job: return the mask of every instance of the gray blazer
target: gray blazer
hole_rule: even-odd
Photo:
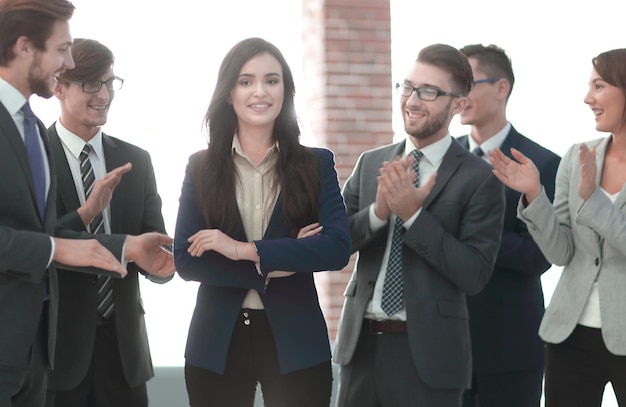
[[[404,235],[402,253],[408,336],[414,364],[420,376],[428,385],[438,388],[464,388],[469,386],[471,373],[471,353],[466,295],[478,292],[487,284],[492,272],[501,237],[504,212],[504,188],[491,172],[490,166],[453,140],[437,172],[436,184],[424,203],[421,213]],[[366,307],[372,295],[387,242],[388,228],[372,232],[369,223],[369,207],[375,200],[377,186],[376,177],[383,161],[390,161],[405,150],[405,141],[364,153],[359,159],[354,170],[343,191],[349,218],[354,251],[358,251],[357,265],[345,292],[345,300],[334,348],[334,362],[344,365],[350,363],[356,347]]]
[[[597,278],[599,291],[603,338],[609,351],[618,355],[626,355],[626,271],[626,193],[622,190],[613,204],[598,187],[587,201],[583,202],[578,193],[580,174],[578,151],[579,144],[572,146],[562,160],[557,173],[555,198],[552,206],[544,193],[525,208],[520,201],[518,216],[527,223],[529,232],[549,261],[564,268],[539,329],[540,337],[549,343],[560,343],[570,335],[576,326],[593,283]],[[597,182],[599,186],[607,146],[612,137],[606,137],[585,143],[590,147],[596,146]]]

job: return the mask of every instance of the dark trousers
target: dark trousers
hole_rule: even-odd
[[[191,407],[253,407],[257,383],[260,383],[265,407],[329,407],[332,388],[332,369],[329,361],[316,366],[285,374],[279,371],[278,357],[270,326],[264,311],[260,310],[243,310],[235,327],[228,352],[225,371],[223,375],[187,363],[185,367],[185,379]]]
[[[472,380],[472,388],[465,391],[463,397],[463,407],[539,407],[541,398],[543,374],[543,369],[530,369],[517,371],[488,373],[474,372]]]
[[[47,301],[44,301],[42,315],[36,335],[30,351],[29,359],[19,366],[6,366],[0,365],[0,407],[40,407],[44,406],[47,382],[47,373],[48,369],[47,360],[47,326],[48,322],[47,315]],[[10,327],[5,327],[2,329],[10,329]]]
[[[546,372],[545,385],[546,407],[600,407],[604,390],[607,383],[611,382],[620,406],[626,406],[626,356],[620,356],[610,353],[606,347],[602,338],[601,329],[590,328],[578,325],[568,339],[559,344],[548,344],[546,354]]]
[[[457,407],[461,405],[461,389],[438,389],[430,387],[421,379],[414,365],[409,346],[407,334],[372,334],[364,330],[361,334],[354,354],[350,363],[340,367],[339,382],[337,398],[337,407],[442,407]]]
[[[136,387],[130,387],[127,383],[121,362],[114,320],[110,320],[97,326],[94,348],[91,364],[84,379],[75,389],[68,391],[48,391],[45,407],[148,407],[147,389],[145,383]]]

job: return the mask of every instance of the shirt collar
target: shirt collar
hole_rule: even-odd
[[[0,77],[0,101],[4,106],[7,110],[11,116],[15,116],[18,111],[20,111],[23,106],[27,101],[21,92],[20,92],[13,86],[4,79]]]
[[[419,150],[423,155],[433,166],[437,167],[440,162],[442,161],[444,156],[448,150],[452,142],[452,138],[449,132],[445,137]],[[413,143],[411,137],[407,136],[404,155],[408,155],[412,151],[417,149]]]
[[[483,143],[480,146],[486,156],[488,152],[495,149],[500,147],[506,138],[511,128],[510,122],[507,122],[503,129],[502,129]],[[479,146],[470,135],[468,138],[469,151],[473,151],[476,147],[480,147]]]
[[[245,153],[244,153],[239,140],[238,135],[236,132],[233,138],[232,146],[231,150],[233,154],[237,154],[245,157]],[[280,151],[279,145],[278,141],[275,141],[274,145],[268,149],[267,155],[274,152],[275,151]]]
[[[64,127],[60,121],[56,121],[55,128],[62,142],[72,155],[78,159],[86,143],[85,141]],[[100,128],[98,132],[87,142],[92,146],[93,152],[98,159],[102,159],[104,156],[102,138],[102,131]]]

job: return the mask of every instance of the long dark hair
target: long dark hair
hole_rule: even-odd
[[[195,183],[198,194],[198,204],[202,211],[207,227],[219,229],[228,234],[232,234],[235,228],[231,220],[239,216],[236,200],[236,190],[237,174],[232,156],[232,142],[237,129],[237,117],[233,108],[228,102],[229,92],[234,88],[243,65],[257,54],[267,53],[273,56],[280,64],[283,70],[284,100],[281,111],[275,121],[273,129],[273,139],[279,143],[279,155],[275,170],[276,181],[280,184],[283,213],[293,226],[291,234],[295,237],[300,228],[318,220],[318,197],[320,190],[320,179],[315,158],[311,151],[299,143],[300,131],[294,105],[295,86],[290,68],[279,49],[272,44],[260,38],[250,38],[237,43],[227,54],[221,64],[215,89],[204,120],[205,126],[208,131],[209,143],[208,147],[197,159]]]

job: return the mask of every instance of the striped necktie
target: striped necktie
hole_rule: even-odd
[[[97,310],[99,315],[106,320],[110,317],[114,310],[113,292],[112,287],[113,283],[111,277],[98,275],[98,294]],[[92,150],[92,146],[86,143],[79,157],[80,162],[81,176],[86,199],[88,198],[95,184],[95,176],[89,155]],[[104,220],[101,212],[92,221],[89,225],[89,231],[93,234],[104,233]]]
[[[403,220],[397,216],[394,225],[393,233],[386,274],[383,289],[383,294],[381,304],[383,311],[390,316],[394,314],[401,308],[403,301],[402,253],[402,239],[404,232]],[[411,154],[414,159],[414,162],[411,168],[416,174],[414,183],[417,188],[419,185],[419,163],[422,153],[417,150],[413,150]]]

